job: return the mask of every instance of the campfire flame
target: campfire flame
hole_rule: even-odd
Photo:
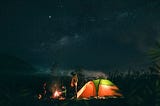
[[[37,95],[37,99],[41,100],[40,99],[48,98],[52,99],[65,100],[66,94],[66,87],[64,86],[60,86],[58,82],[52,82],[48,87],[46,81],[42,86],[42,88],[43,92],[42,92]],[[53,93],[50,95],[46,95],[48,92]]]
[[[56,89],[51,98],[55,99],[60,97],[62,93],[63,92],[61,92],[57,90]]]

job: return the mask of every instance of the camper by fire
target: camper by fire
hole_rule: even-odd
[[[113,83],[109,80],[101,78],[93,80],[88,81],[87,83],[83,85],[84,86],[79,89],[78,88],[78,77],[76,73],[75,76],[74,74],[71,80],[70,86],[72,87],[69,88],[75,88],[72,91],[75,95],[69,99],[88,99],[95,98],[99,99],[104,98],[102,99],[106,98],[113,97],[115,98],[123,96],[121,95],[123,94],[119,93],[119,88]],[[59,87],[57,86],[53,86],[51,92],[51,96],[50,94],[49,98],[52,99],[64,100],[69,97],[65,96],[70,92],[66,92],[70,90],[65,88],[67,87],[63,86]],[[43,89],[43,94],[39,94],[38,97],[39,100],[44,99],[42,98],[46,97],[47,93],[46,84],[44,84]]]

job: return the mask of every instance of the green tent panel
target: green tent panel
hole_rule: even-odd
[[[99,84],[102,85],[114,86],[115,84],[108,80],[104,79],[96,79],[98,80],[93,80],[94,83],[97,88],[99,85]]]

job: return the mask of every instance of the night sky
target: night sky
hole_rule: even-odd
[[[0,53],[6,53],[20,58],[31,64],[36,67],[50,67],[54,63],[58,63],[60,67],[64,68],[68,68],[83,67],[87,69],[94,69],[111,70],[117,67],[121,69],[127,67],[134,65],[143,65],[148,64],[149,60],[146,52],[152,47],[154,47],[154,42],[160,38],[160,0],[47,0],[32,1],[26,0],[5,0],[0,2]]]

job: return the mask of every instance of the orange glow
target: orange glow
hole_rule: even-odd
[[[42,95],[40,94],[38,94],[38,98],[39,100],[42,99]]]
[[[96,89],[93,82],[91,81],[89,81],[77,94],[77,98],[85,98],[83,97],[88,98],[92,96],[95,96],[96,94]]]
[[[62,93],[63,92],[61,92],[57,90],[53,93],[53,94],[51,98],[56,99],[60,97]]]
[[[118,87],[114,86],[113,86],[99,85],[99,89],[98,96],[102,97],[109,96],[123,96],[121,94],[116,92],[118,89]]]

